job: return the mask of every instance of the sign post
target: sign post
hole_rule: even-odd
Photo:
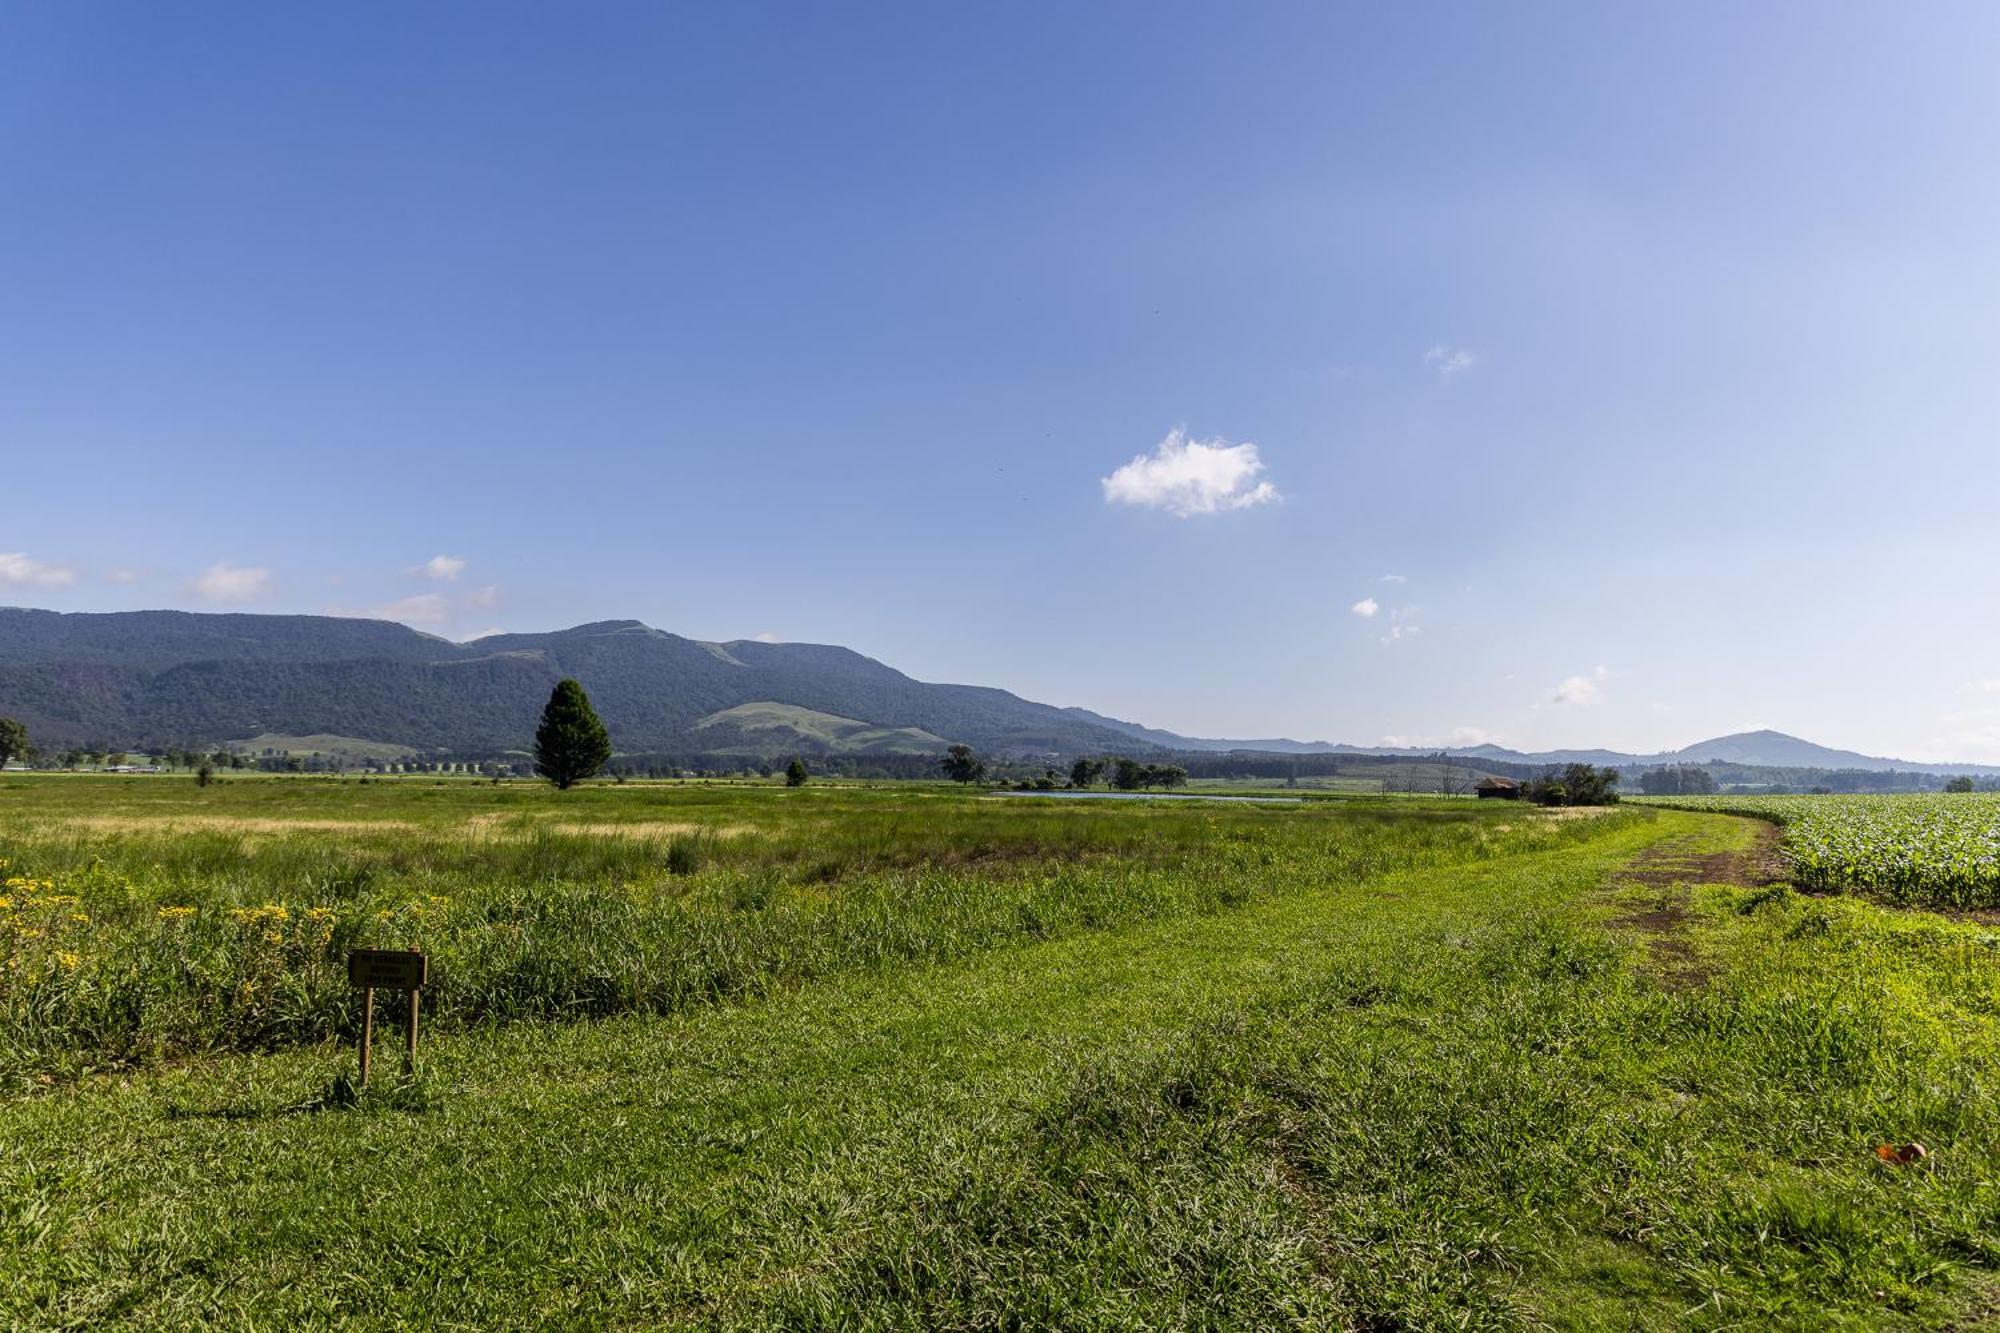
[[[370,1076],[373,1027],[374,991],[378,988],[404,990],[408,1000],[405,1064],[405,1073],[413,1072],[418,1047],[420,994],[427,981],[427,957],[421,951],[355,950],[348,955],[349,984],[363,991],[363,1008],[359,1050],[360,1085],[366,1087]]]

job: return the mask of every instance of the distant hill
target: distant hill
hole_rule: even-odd
[[[496,635],[460,645],[386,620],[154,611],[93,615],[0,607],[0,714],[18,716],[43,747],[101,742],[116,748],[264,743],[284,738],[290,751],[314,739],[481,756],[526,748],[551,686],[566,675],[583,682],[622,753],[925,755],[958,741],[999,756],[1162,751],[1429,758],[1436,747],[1366,747],[1312,740],[1191,738],[1073,707],[1057,708],[993,688],[922,682],[842,646],[687,639],[628,619],[599,622],[548,633]],[[1528,753],[1487,744],[1451,751],[1462,758],[1518,766],[1582,761],[1631,769],[1673,762],[1811,769],[1995,774],[2000,768],[1963,764],[1921,764],[1834,750],[1774,731],[1757,730],[1652,755],[1582,749]]]
[[[1935,763],[1878,757],[1823,746],[1772,730],[1759,730],[1705,740],[1679,750],[1648,753],[1623,752],[1604,749],[1576,749],[1524,752],[1492,744],[1450,748],[1451,755],[1514,765],[1541,766],[1581,762],[1637,770],[1667,764],[1702,764],[1717,762],[1753,767],[1815,770],[1990,775],[2000,774],[2000,766],[1953,762]],[[1282,753],[1422,757],[1439,753],[1439,747],[1364,747],[1323,742],[1202,740],[1186,742],[1186,748],[1214,751],[1253,750]]]
[[[263,736],[335,736],[465,754],[525,749],[553,682],[569,675],[583,682],[622,752],[923,754],[959,740],[999,754],[1063,754],[1136,749],[1130,734],[997,689],[920,682],[849,649],[826,645],[696,641],[630,621],[601,622],[544,634],[507,634],[458,645],[390,622],[315,616],[212,615],[172,611],[75,615],[0,608],[0,713],[19,716],[43,746],[103,742],[120,747],[223,744]]]

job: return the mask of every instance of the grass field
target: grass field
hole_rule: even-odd
[[[941,788],[598,786],[565,794],[519,785],[12,777],[0,782],[0,851],[15,879],[0,987],[0,1318],[17,1327],[358,1327],[1976,1328],[1998,1314],[2000,994],[1989,927],[1766,883],[1763,825],[1727,815],[1650,809],[1569,818],[1469,802],[1327,798],[1295,805],[994,800]],[[418,1076],[351,1088],[353,1004],[337,965],[349,945],[411,943],[433,954],[432,1026]],[[1921,1141],[1930,1155],[1907,1166],[1880,1161],[1875,1147]]]

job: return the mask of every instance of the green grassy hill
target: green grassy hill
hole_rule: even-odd
[[[98,742],[123,747],[211,745],[262,735],[333,735],[455,753],[496,753],[525,747],[553,682],[571,676],[584,685],[622,753],[719,749],[778,756],[819,735],[841,750],[924,753],[946,742],[965,742],[994,754],[1071,754],[1147,748],[1124,732],[997,689],[922,682],[851,650],[831,645],[697,642],[632,621],[606,621],[543,634],[507,634],[459,645],[390,623],[327,617],[155,613],[75,614],[0,608],[0,714],[19,717],[43,746]],[[768,712],[715,721],[746,705],[796,710],[784,720]]]
[[[696,726],[707,752],[759,754],[769,751],[772,743],[845,754],[913,754],[942,753],[951,743],[918,727],[879,727],[867,722],[773,701],[759,701],[721,710],[702,719]]]

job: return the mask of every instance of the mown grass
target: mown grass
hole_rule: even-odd
[[[333,1094],[352,1053],[329,1046],[209,1059],[59,1085],[0,1106],[0,1316],[22,1326],[1156,1328],[1949,1328],[1987,1322],[2000,1223],[1994,946],[1984,928],[1781,891],[1616,878],[1645,847],[1732,851],[1746,841],[1740,821],[1666,811],[1564,823],[1558,843],[1510,842],[1509,815],[1407,808],[1414,824],[1481,830],[1485,850],[1445,838],[1403,864],[1301,880],[1333,824],[1376,813],[1175,810],[1196,831],[1155,870],[1215,879],[1219,897],[1200,908],[1086,924],[1049,938],[1012,936],[938,964],[854,966],[736,1003],[578,1023],[534,1020],[441,1033],[416,1081],[385,1080],[353,1103]],[[1667,974],[1655,935],[1615,924],[1665,902],[1703,965],[1701,985]],[[1915,1167],[1883,1164],[1874,1145],[1916,1139],[1931,1153]],[[1268,841],[1227,842],[1233,816]],[[1201,861],[1216,841],[1259,854]]]

